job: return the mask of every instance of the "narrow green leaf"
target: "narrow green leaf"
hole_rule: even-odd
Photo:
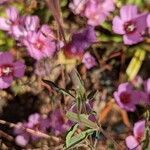
[[[82,132],[77,135],[76,135],[71,138],[69,143],[68,144],[67,146],[66,144],[66,149],[68,149],[81,142],[88,136],[92,134],[95,130],[93,129],[87,129],[87,130]]]
[[[47,80],[43,80],[45,79],[41,80],[55,90],[59,92],[63,92],[62,93],[70,96],[74,98],[76,97],[69,92],[64,89],[57,86],[54,82]]]
[[[96,129],[98,128],[97,124],[89,120],[85,114],[78,114],[71,112],[67,112],[66,117],[67,115],[68,119],[72,120],[72,121],[81,123],[87,127],[91,128]]]
[[[87,99],[90,100],[94,98],[97,92],[95,89],[94,91],[92,91],[88,94]]]
[[[146,54],[146,51],[142,49],[138,49],[138,51],[137,49],[134,55],[127,68],[126,73],[128,77],[128,80],[133,80],[138,73],[141,67]]]
[[[75,88],[77,91],[78,92],[82,95],[86,94],[85,93],[84,83],[83,82],[81,78],[79,73],[75,70],[74,69],[71,73],[71,78],[75,87]]]
[[[69,147],[69,145],[71,138],[75,132],[78,126],[78,124],[75,124],[68,132],[68,134],[66,136],[66,147]]]

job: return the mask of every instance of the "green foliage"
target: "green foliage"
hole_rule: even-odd
[[[68,118],[68,119],[73,121],[76,122],[80,123],[87,127],[91,128],[96,129],[98,128],[97,124],[89,120],[87,115],[83,114],[78,114],[68,111],[66,115]]]
[[[142,49],[137,49],[133,57],[128,66],[126,70],[126,73],[128,77],[128,80],[133,80],[135,78],[139,71],[141,67],[146,54],[146,51]]]
[[[74,98],[75,98],[71,93],[64,89],[57,86],[54,82],[47,80],[43,80],[45,79],[41,80],[55,90],[64,94],[64,95],[68,95]]]
[[[79,133],[79,134],[73,136],[73,135],[75,132],[78,126],[78,124],[74,125],[73,127],[68,133],[66,137],[66,141],[65,148],[66,150],[69,149],[78,144],[81,142],[90,135],[94,133],[93,132],[96,130],[92,129],[88,129]]]
[[[0,51],[6,51],[13,47],[15,45],[15,41],[11,38],[7,36],[5,32],[0,31]]]
[[[70,144],[69,144],[72,137],[76,130],[77,130],[78,124],[73,125],[75,126],[71,126],[73,127],[69,130],[67,135],[66,136],[66,147],[69,147]]]

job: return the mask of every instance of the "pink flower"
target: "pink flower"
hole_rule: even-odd
[[[19,28],[20,32],[22,32],[22,37],[20,38],[25,38],[28,34],[30,32],[37,32],[40,26],[39,21],[40,23],[38,16],[22,16],[24,17],[20,17],[21,22]]]
[[[37,31],[37,30],[40,26],[39,21],[40,23],[38,16],[24,16],[23,19],[23,24],[27,32],[32,31]]]
[[[70,121],[69,123],[67,119],[65,119],[65,113],[59,108],[58,108],[56,109],[52,112],[51,111],[50,118],[51,122],[50,123],[52,134],[53,132],[56,136],[66,132],[71,126]]]
[[[10,34],[14,36],[16,39],[20,37],[21,35],[22,37],[22,32],[19,30],[21,30],[20,27],[20,18],[19,13],[16,8],[12,7],[11,7],[7,9],[6,12],[7,16],[6,18],[0,17],[0,30],[2,30],[6,31]]]
[[[132,5],[125,5],[127,6],[123,6],[120,11],[120,17],[118,16],[114,17],[113,22],[113,27],[112,27],[114,32],[118,34],[123,35],[123,40],[125,44],[130,45],[138,43],[144,40],[144,38],[142,36],[147,26],[146,17],[147,19],[147,13],[138,14],[138,11],[136,6]]]
[[[136,110],[136,105],[139,104],[144,103],[144,101],[147,97],[145,93],[141,91],[133,90],[133,86],[131,84],[127,83],[123,83],[119,85],[118,90],[119,91],[114,92],[114,96],[115,100],[120,107],[128,111],[131,111],[132,112]]]
[[[4,89],[9,87],[13,81],[14,76],[15,77],[19,78],[23,76],[25,71],[25,66],[23,62],[19,61],[14,62],[12,54],[8,52],[1,52],[0,55],[0,89]]]
[[[114,4],[113,0],[88,0],[87,5],[86,3],[85,15],[88,19],[88,24],[94,26],[100,25],[100,24],[104,22],[106,18],[109,14],[109,12],[114,10]]]
[[[97,63],[96,62],[95,58],[88,52],[86,52],[83,57],[82,62],[83,62],[87,69],[91,69],[92,67],[96,66]]]
[[[14,129],[14,133],[17,135],[15,139],[15,141],[17,144],[18,145],[23,147],[27,145],[29,143],[27,142],[34,141],[35,141],[39,139],[41,137],[34,135],[33,135],[27,132],[21,128],[22,127],[31,129],[35,131],[39,131],[45,133],[47,132],[47,130],[50,126],[50,120],[48,118],[44,118],[37,113],[34,114],[30,115],[28,119],[28,122],[20,123],[16,124],[21,127],[20,128],[16,128]]]
[[[128,148],[131,149],[138,150],[142,150],[142,146],[141,148],[140,143],[141,142],[143,137],[144,137],[145,125],[145,120],[143,120],[136,122],[134,125],[133,131],[133,135],[128,136],[125,141]]]
[[[8,2],[12,2],[14,0],[0,0],[0,5],[4,4]]]
[[[73,11],[74,14],[80,14],[82,16],[84,12],[84,10],[86,6],[86,4],[88,0],[81,0],[83,1],[79,0],[74,0],[69,4],[69,8]]]
[[[42,34],[51,40],[55,40],[55,36],[53,32],[50,27],[46,24],[45,24],[41,26],[40,30]]]
[[[150,29],[150,13],[147,18],[147,25]]]
[[[114,9],[114,4],[113,0],[82,0],[84,1],[76,0],[72,0],[74,1],[70,3],[69,6],[74,13],[77,14],[82,15],[80,16],[85,16],[88,20],[88,24],[94,26],[100,25],[106,18],[109,14],[109,12],[113,11]]]
[[[26,46],[29,53],[31,57],[36,58],[34,59],[39,60],[46,57],[50,57],[51,58],[54,54],[56,50],[56,46],[54,41],[51,38],[47,37],[49,36],[44,34],[40,31],[36,32],[29,32],[23,43],[24,43],[25,47]],[[52,32],[51,29],[50,32]],[[47,33],[48,35],[48,32]]]
[[[147,95],[147,100],[144,102],[149,105],[150,105],[150,78],[149,78],[145,81],[144,82],[144,89]]]

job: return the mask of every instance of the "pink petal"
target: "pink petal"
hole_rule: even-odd
[[[0,65],[7,64],[12,64],[13,62],[13,57],[11,53],[9,52],[0,52]]]
[[[31,46],[27,48],[29,49],[27,49],[31,57],[32,57],[37,60],[39,60],[43,58],[43,54],[40,50],[36,49],[35,49],[33,45],[29,45]]]
[[[25,66],[23,62],[22,61],[18,61],[14,63],[14,76],[17,77],[22,77],[24,75],[25,71]]]
[[[26,16],[24,22],[27,30],[32,31],[34,31],[38,29],[39,25],[39,20],[38,16]]]
[[[102,5],[104,10],[107,11],[113,11],[115,8],[114,1],[112,0],[107,0],[103,1],[103,4]]]
[[[8,88],[11,84],[13,80],[13,77],[11,76],[9,77],[0,77],[0,89],[4,89]]]
[[[99,25],[105,21],[106,17],[106,15],[102,13],[100,14],[102,15],[96,14],[92,19],[92,17],[88,19],[88,25],[95,26]]]
[[[35,126],[33,125],[39,124],[40,119],[40,115],[37,113],[30,115],[28,119],[28,125],[27,123],[28,127],[29,128],[33,128]]]
[[[125,139],[126,144],[129,149],[134,149],[134,150],[141,150],[141,147],[140,146],[138,146],[139,144],[135,137],[131,135],[129,136]],[[134,149],[135,147],[136,149]],[[137,146],[138,146],[138,147]],[[137,147],[137,148],[136,147]]]
[[[123,28],[123,21],[119,18],[121,17],[116,16],[115,18],[114,16],[113,23],[113,27],[112,27],[114,32],[118,34],[124,34],[125,32]]]
[[[14,22],[19,18],[19,14],[18,10],[14,7],[11,7],[7,9],[6,12],[9,19]]]
[[[16,144],[20,146],[24,147],[28,144],[29,140],[29,135],[27,134],[21,134],[23,135],[18,135],[15,139]]]
[[[17,40],[22,37],[25,36],[26,32],[25,34],[25,31],[23,27],[18,25],[14,25],[13,27],[12,25],[11,31],[10,35],[11,33],[13,37]]]
[[[47,40],[46,42],[45,40],[45,45],[46,45],[43,52],[45,53],[47,57],[52,57],[54,54],[56,50],[55,43],[50,41],[51,40]]]
[[[49,26],[45,24],[46,25],[42,25],[40,29],[41,33],[45,36],[49,38],[50,40],[54,40],[54,36],[55,38],[54,34]]]
[[[150,93],[150,78],[149,78],[145,81],[144,82],[144,90],[148,93]]]
[[[147,25],[150,29],[150,13],[147,18]]]
[[[138,10],[137,12],[137,7],[134,5],[126,5],[122,7],[120,11],[120,15],[122,20],[125,21],[129,21],[134,18],[139,14],[137,14]]]
[[[141,91],[133,91],[132,94],[133,95],[132,98],[135,102],[135,104],[142,104],[140,105],[145,104],[143,105],[147,104],[148,104],[148,96],[145,92]]]
[[[81,14],[81,16],[85,8],[85,6],[87,2],[87,0],[81,0],[83,1],[79,0],[72,0],[74,1],[69,4],[69,8],[76,14]]]
[[[145,120],[143,120],[136,122],[134,125],[133,132],[135,137],[137,138],[142,138],[144,136],[145,126]],[[141,139],[141,140],[142,140],[143,139]]]
[[[144,40],[140,33],[136,32],[132,34],[127,34],[123,36],[123,38],[124,44],[129,45],[131,45],[136,44],[143,41]]]
[[[146,13],[144,13],[140,15],[134,19],[132,20],[135,21],[136,27],[138,29],[136,29],[139,33],[143,33],[147,27],[147,22],[146,21],[148,14]]]
[[[10,26],[7,22],[7,19],[0,17],[0,30],[9,31],[10,30]]]
[[[118,92],[120,93],[126,91],[130,91],[130,93],[133,89],[133,87],[129,82],[125,82],[125,83],[120,84],[118,88]]]
[[[89,69],[90,69],[96,65],[96,61],[94,57],[88,52],[86,52],[83,57],[82,61],[88,70]]]

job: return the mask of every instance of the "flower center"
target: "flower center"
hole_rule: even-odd
[[[0,77],[5,76],[9,76],[13,74],[13,67],[14,66],[8,64],[0,66]]]
[[[143,136],[143,132],[138,133],[138,136],[135,138],[140,142],[141,141]]]
[[[41,51],[43,49],[44,43],[40,40],[38,40],[35,44],[35,48]]]
[[[125,30],[127,34],[133,33],[136,29],[136,26],[134,22],[133,21],[129,21],[125,23],[124,26],[124,30]]]
[[[124,104],[126,104],[130,102],[131,98],[131,94],[126,92],[122,92],[120,95],[120,101]]]

